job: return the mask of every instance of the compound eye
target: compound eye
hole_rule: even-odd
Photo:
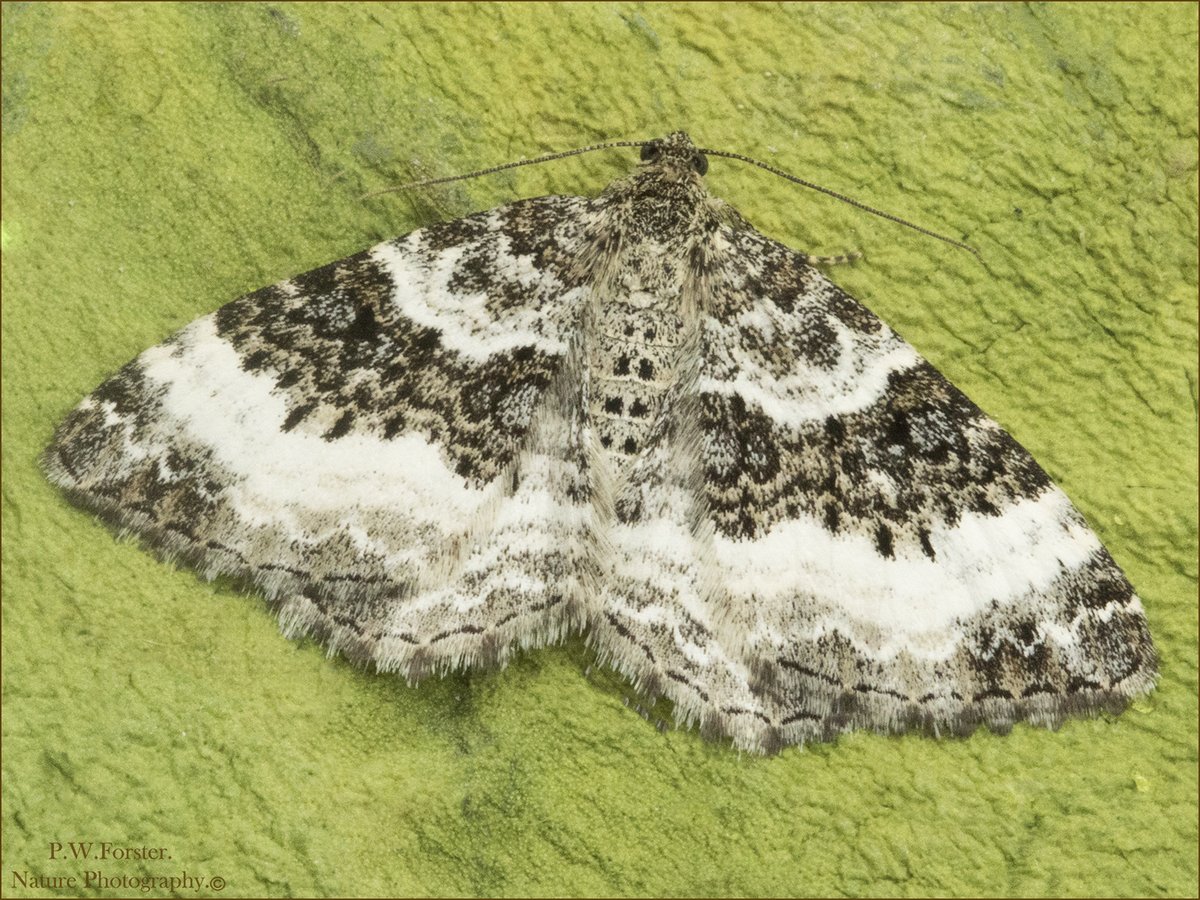
[[[692,165],[695,171],[702,176],[705,175],[708,169],[708,163],[707,158],[703,154],[697,153],[692,160]]]
[[[658,159],[661,154],[661,144],[658,142],[652,142],[643,145],[641,148],[640,157],[642,161],[653,161]]]

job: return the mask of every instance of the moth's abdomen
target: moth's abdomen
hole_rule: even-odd
[[[679,358],[684,337],[684,321],[677,311],[662,308],[656,304],[661,298],[644,295],[610,302],[598,311],[594,335],[589,348],[589,360],[593,389],[588,400],[591,420],[600,447],[608,453],[615,468],[619,469],[642,450],[661,409],[663,397],[677,379]],[[638,305],[639,298],[650,305]]]

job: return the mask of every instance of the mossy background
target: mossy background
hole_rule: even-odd
[[[11,873],[222,876],[228,895],[1196,895],[1197,887],[1196,401],[1197,43],[1195,5],[1087,5],[203,5],[5,4],[3,11],[3,893],[12,896],[135,894],[135,889],[21,889]],[[263,602],[163,565],[68,504],[41,478],[34,460],[65,413],[113,370],[181,325],[238,295],[428,223],[538,193],[592,193],[630,166],[633,153],[614,151],[364,202],[362,192],[425,175],[451,174],[606,138],[646,138],[684,127],[702,144],[751,154],[978,245],[984,262],[743,165],[713,159],[709,184],[767,234],[814,253],[865,252],[831,276],[892,324],[1020,440],[1074,499],[1140,590],[1163,662],[1160,690],[1121,716],[947,741],[857,734],[769,759],[745,757],[684,731],[658,731],[623,705],[623,681],[594,669],[581,642],[525,655],[507,670],[406,686],[280,638]],[[72,840],[169,847],[170,861],[90,864],[47,860],[49,842]]]

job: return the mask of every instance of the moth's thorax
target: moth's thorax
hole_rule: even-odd
[[[645,165],[631,175],[614,183],[598,200],[607,207],[606,211],[612,226],[627,242],[649,240],[665,245],[677,245],[705,232],[716,221],[715,204],[704,185],[702,178],[682,161],[671,158],[659,163]]]

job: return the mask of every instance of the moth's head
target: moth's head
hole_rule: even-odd
[[[680,131],[641,145],[642,163],[629,175],[612,183],[601,198],[616,205],[622,226],[629,234],[660,242],[683,239],[704,231],[703,222],[713,218],[712,201],[701,177],[707,167],[706,158],[698,150],[686,133]]]
[[[705,174],[708,166],[707,159],[695,146],[688,135],[682,131],[676,131],[662,138],[644,144],[641,149],[642,164],[658,167],[665,171],[681,176],[693,173],[701,176]]]

